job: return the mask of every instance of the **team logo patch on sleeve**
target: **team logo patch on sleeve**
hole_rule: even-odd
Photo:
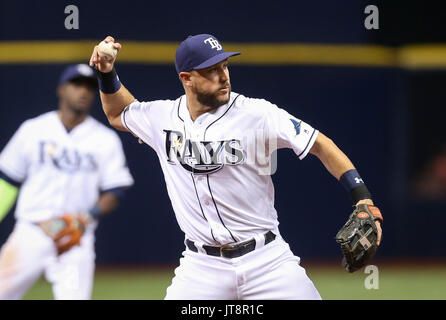
[[[301,126],[301,122],[299,122],[293,119],[291,119],[289,120],[293,123],[295,131],[296,131],[296,136],[300,134]]]

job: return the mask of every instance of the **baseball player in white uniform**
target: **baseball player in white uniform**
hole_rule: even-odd
[[[356,172],[352,164],[330,139],[306,123],[266,100],[249,98],[231,90],[227,58],[240,52],[227,52],[213,35],[201,34],[190,36],[179,45],[175,59],[176,70],[186,94],[176,99],[140,102],[121,84],[114,67],[115,57],[100,57],[96,45],[89,64],[97,68],[102,105],[111,125],[117,129],[130,132],[156,151],[164,174],[168,192],[179,226],[185,234],[185,250],[171,284],[167,290],[166,299],[321,299],[319,293],[300,265],[300,258],[294,255],[280,234],[274,202],[274,188],[270,175],[274,170],[274,157],[269,157],[277,148],[292,148],[300,160],[310,153],[316,155],[336,178],[342,180],[347,172]],[[356,202],[373,203],[363,182],[355,192]],[[119,51],[122,45],[114,42],[113,47]],[[110,36],[103,41],[115,42]],[[352,184],[348,176],[346,187]]]
[[[18,199],[15,213],[16,223],[12,232],[0,251],[0,299],[20,299],[43,273],[52,285],[55,299],[89,299],[92,292],[95,262],[94,241],[94,232],[100,216],[110,213],[117,205],[125,190],[133,184],[133,179],[127,167],[120,139],[116,133],[88,115],[97,90],[97,82],[95,72],[86,64],[68,66],[62,73],[58,87],[59,105],[58,110],[49,112],[24,122],[4,148],[0,155],[0,218],[4,217],[14,203],[17,193]],[[62,215],[74,226],[82,226],[80,233],[76,233],[78,244],[60,251],[50,236],[51,232],[63,224]],[[69,234],[61,239],[69,240]]]

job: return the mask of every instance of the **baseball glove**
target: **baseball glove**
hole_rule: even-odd
[[[380,211],[376,206],[365,204],[358,204],[355,209],[344,226],[340,229],[335,238],[335,239],[340,245],[344,256],[342,260],[343,267],[349,272],[353,272],[363,267],[373,257],[376,252],[378,247],[377,242],[378,231],[374,221],[380,220],[382,225],[383,219]]]
[[[51,219],[38,223],[38,224],[47,235],[53,240],[57,250],[59,256],[70,249],[74,246],[80,244],[81,237],[84,234],[87,223],[87,219],[83,215],[64,214],[63,216]]]

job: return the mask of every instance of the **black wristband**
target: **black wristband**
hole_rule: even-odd
[[[98,78],[98,82],[99,88],[103,93],[108,94],[112,94],[116,92],[120,89],[121,85],[121,83],[118,76],[116,71],[114,67],[110,72],[106,73],[104,73],[100,71],[96,68],[96,73]]]
[[[353,202],[355,204],[360,200],[367,199],[371,199],[371,195],[365,184],[363,180],[356,169],[352,169],[347,171],[340,177],[339,181],[350,195]]]
[[[362,185],[355,188],[350,191],[350,196],[354,204],[355,204],[359,201],[365,199],[370,199],[373,197],[372,196],[368,189],[365,185]]]

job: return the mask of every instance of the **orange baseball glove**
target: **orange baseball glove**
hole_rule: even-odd
[[[87,218],[82,215],[65,214],[60,217],[55,218],[51,219],[38,223],[38,224],[42,229],[54,242],[57,249],[58,255],[60,255],[75,246],[80,244],[81,238],[85,231],[86,226],[88,223]]]

